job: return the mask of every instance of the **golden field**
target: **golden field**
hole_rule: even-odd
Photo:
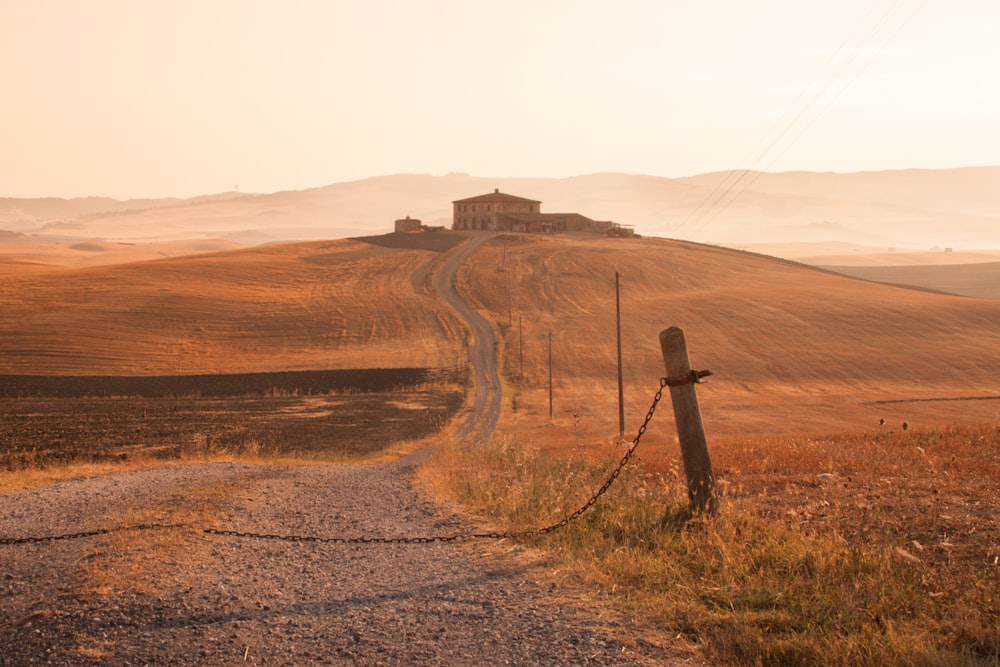
[[[346,240],[268,246],[150,261],[79,268],[19,263],[0,264],[0,299],[5,314],[0,324],[0,374],[85,375],[160,375],[411,366],[450,366],[462,363],[463,332],[456,317],[436,300],[426,280],[440,254],[434,249],[393,248],[367,242]]]
[[[467,298],[480,305],[503,334],[503,366],[520,404],[510,423],[548,427],[548,334],[552,334],[555,423],[595,439],[617,434],[615,272],[620,274],[627,429],[637,426],[664,371],[657,334],[666,327],[678,326],[685,331],[693,367],[716,373],[699,391],[707,433],[719,437],[876,430],[881,418],[891,427],[996,422],[1000,413],[1000,383],[997,376],[1000,345],[1000,305],[999,301],[939,295],[855,280],[786,261],[727,249],[658,239],[548,238],[520,236],[487,244],[460,275]],[[524,380],[512,381],[520,374],[523,349]]]

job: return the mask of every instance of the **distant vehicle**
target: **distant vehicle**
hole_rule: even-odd
[[[607,236],[614,238],[628,238],[636,236],[633,226],[629,225],[624,225],[617,223],[611,223],[607,230]]]

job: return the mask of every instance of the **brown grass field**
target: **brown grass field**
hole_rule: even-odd
[[[608,594],[653,645],[684,646],[710,664],[870,664],[996,665],[1000,657],[1000,408],[1000,301],[942,295],[860,281],[776,259],[726,249],[653,239],[624,240],[514,237],[486,245],[459,276],[467,298],[478,303],[502,334],[501,348],[508,390],[499,442],[464,464],[441,458],[427,480],[445,479],[444,492],[504,525],[529,528],[578,508],[602,479],[578,460],[600,461],[599,472],[624,451],[617,441],[614,273],[621,272],[627,440],[634,438],[663,370],[657,334],[670,325],[685,329],[693,367],[716,373],[697,390],[724,506],[723,519],[694,528],[687,521],[683,475],[670,407],[661,404],[614,498],[572,529],[549,540],[554,572],[596,594],[595,605]],[[548,420],[548,334],[552,334],[553,419]]]
[[[262,247],[231,252],[80,269],[13,265],[1,267],[0,301],[5,312],[0,324],[0,373],[55,375],[167,375],[390,367],[444,367],[462,364],[463,333],[456,318],[433,297],[425,283],[439,253],[432,249],[400,250],[358,240]]]
[[[1000,383],[996,374],[1000,360],[1000,308],[999,301],[944,296],[859,281],[776,259],[726,249],[657,239],[547,238],[520,236],[486,245],[460,275],[467,298],[480,305],[503,334],[503,365],[518,405],[509,415],[511,427],[548,429],[561,426],[581,442],[610,437],[617,432],[614,272],[620,273],[627,430],[637,426],[664,370],[657,334],[666,327],[679,326],[685,331],[693,367],[710,369],[716,374],[698,390],[707,432],[715,438],[871,431],[877,429],[881,418],[893,429],[905,422],[917,427],[996,422],[1000,413]],[[548,424],[548,334],[553,346],[554,420]],[[519,378],[523,351],[524,379]]]
[[[577,584],[611,596],[654,642],[672,642],[675,634],[710,662],[749,664],[822,664],[833,654],[839,664],[995,664],[999,658],[1000,504],[1000,301],[937,294],[876,284],[746,252],[659,239],[511,236],[488,241],[458,275],[458,290],[496,326],[504,382],[504,408],[491,460],[457,458],[428,467],[430,483],[500,523],[535,523],[584,501],[595,481],[570,465],[558,468],[558,502],[536,506],[514,486],[531,470],[528,459],[596,461],[599,468],[619,458],[615,332],[615,272],[620,272],[627,439],[632,439],[664,372],[657,334],[671,325],[685,329],[693,367],[715,372],[697,391],[728,520],[711,526],[681,521],[679,454],[669,406],[661,404],[631,466],[613,492],[637,504],[611,504],[583,522],[601,531],[602,551],[580,556],[581,533],[570,531],[545,547],[590,565],[566,569]],[[79,268],[8,263],[0,266],[0,375],[147,376],[380,368],[456,369],[466,364],[467,332],[431,293],[430,278],[443,251],[462,238],[448,233],[278,245],[146,262]],[[105,446],[132,455],[176,441],[151,435],[155,422],[137,415],[181,415],[196,428],[187,439],[214,439],[223,454],[302,452],[293,440],[309,437],[313,453],[323,448],[323,429],[276,428],[291,413],[346,412],[378,423],[389,400],[437,409],[441,425],[457,412],[452,399],[467,388],[452,380],[352,402],[352,395],[197,398],[175,405],[138,397],[4,399],[4,448],[24,447],[24,419],[32,419],[52,444],[129,431],[131,440]],[[273,420],[258,432],[238,437],[209,431],[217,413],[237,404]],[[329,436],[334,459],[347,453],[336,432],[364,428],[347,417]],[[548,342],[552,335],[553,417],[549,419]],[[454,492],[494,484],[500,491]],[[114,401],[123,401],[125,416],[115,418]],[[665,570],[667,560],[687,570]]]

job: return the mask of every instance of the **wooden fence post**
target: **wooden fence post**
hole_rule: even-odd
[[[713,515],[718,513],[719,508],[715,490],[715,482],[695,388],[695,384],[701,375],[691,369],[683,331],[675,326],[660,332],[660,343],[665,365],[667,381],[669,387],[688,486],[688,493],[692,506],[697,510]]]

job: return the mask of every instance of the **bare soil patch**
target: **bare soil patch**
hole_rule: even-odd
[[[0,406],[0,467],[9,470],[56,463],[97,462],[143,457],[167,459],[195,455],[232,454],[315,457],[329,459],[346,459],[370,456],[405,441],[418,440],[439,430],[458,412],[464,400],[464,369],[365,369],[361,370],[215,376],[134,377],[77,377],[5,376]]]
[[[11,470],[41,464],[122,460],[132,457],[175,458],[189,456],[231,454],[314,457],[328,460],[349,459],[374,455],[401,442],[421,439],[440,430],[460,409],[465,393],[457,391],[380,392],[363,394],[287,397],[120,398],[0,399],[0,468]]]
[[[31,397],[172,397],[196,395],[209,397],[263,395],[308,395],[335,392],[385,392],[428,384],[464,382],[467,370],[461,367],[450,369],[400,368],[352,369],[231,374],[207,374],[172,376],[68,376],[0,375],[0,398]]]

